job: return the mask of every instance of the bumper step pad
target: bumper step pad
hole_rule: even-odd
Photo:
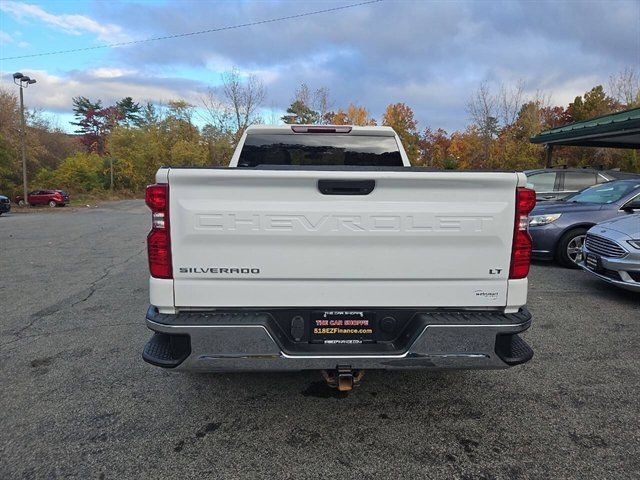
[[[521,338],[516,334],[510,334],[508,335],[498,335],[496,341],[496,354],[507,364],[511,366],[522,364],[528,362],[532,358],[534,353],[530,346]]]
[[[172,335],[156,332],[147,343],[144,348],[142,356],[145,361],[153,365],[168,368],[172,368],[177,366],[185,360],[191,353],[190,340],[187,335]]]

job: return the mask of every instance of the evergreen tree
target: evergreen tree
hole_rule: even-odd
[[[311,108],[300,100],[295,100],[287,109],[287,114],[281,118],[284,123],[289,124],[316,124],[319,120],[319,113]]]
[[[118,108],[123,118],[123,122],[128,126],[133,126],[138,127],[142,125],[143,121],[141,114],[142,108],[140,104],[133,101],[132,97],[125,97],[116,103],[116,108]]]

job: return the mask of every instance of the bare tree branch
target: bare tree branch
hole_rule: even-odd
[[[503,84],[500,89],[497,100],[500,119],[503,126],[507,126],[513,124],[517,118],[523,103],[524,91],[524,81],[519,79],[513,88],[508,88]]]
[[[496,133],[497,125],[497,114],[496,114],[498,102],[496,97],[491,92],[487,82],[482,82],[476,92],[467,104],[467,110],[473,122],[485,138],[490,138]]]
[[[612,96],[619,102],[625,105],[629,108],[637,106],[640,106],[640,78],[636,70],[632,67],[627,67],[622,71],[609,77],[609,85]]]
[[[219,130],[228,132],[237,140],[249,125],[261,121],[258,112],[266,97],[266,88],[260,79],[252,74],[243,78],[237,68],[222,75],[222,85],[217,88],[210,88],[202,98],[202,103],[212,125]]]

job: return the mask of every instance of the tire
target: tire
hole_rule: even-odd
[[[580,268],[576,262],[582,260],[582,247],[587,230],[586,228],[575,228],[565,233],[560,239],[556,247],[556,259],[563,267],[568,268],[576,269]]]
[[[26,204],[25,200],[21,199],[20,201],[19,199],[18,205],[21,207],[25,207],[26,205]]]
[[[53,208],[57,206],[57,203],[54,201],[52,200],[48,202],[49,207]]]

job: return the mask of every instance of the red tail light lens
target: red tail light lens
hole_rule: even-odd
[[[170,245],[166,231],[153,229],[149,234],[147,239],[148,254],[150,273],[153,277],[168,279],[172,278],[171,256]]]
[[[169,206],[168,202],[169,194],[169,188],[168,184],[155,184],[147,187],[145,195],[145,200],[152,212],[152,228],[147,237],[147,245],[150,275],[157,278],[172,279],[172,265],[169,224]]]
[[[147,186],[145,194],[145,200],[148,207],[154,212],[164,211],[165,207],[167,206],[168,192],[168,184],[155,184]]]
[[[535,191],[524,187],[518,187],[516,194],[516,202],[515,217],[514,234],[509,279],[516,279],[526,278],[529,272],[531,259],[532,240],[528,232],[528,214],[532,211],[535,206],[536,200]]]

